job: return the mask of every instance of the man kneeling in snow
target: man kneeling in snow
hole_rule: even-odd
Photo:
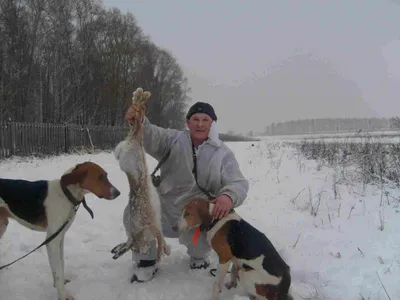
[[[192,241],[193,231],[189,231],[182,234],[173,231],[172,227],[178,219],[184,206],[195,196],[208,197],[215,205],[213,212],[214,218],[222,218],[228,215],[231,209],[237,207],[242,204],[248,193],[249,184],[241,172],[237,161],[232,151],[220,140],[216,125],[217,117],[213,108],[209,103],[198,102],[189,109],[186,118],[189,132],[162,128],[150,123],[148,119],[144,117],[144,147],[147,153],[159,161],[166,157],[166,161],[161,165],[159,183],[157,187],[161,202],[163,234],[170,238],[179,238],[179,242],[187,247],[187,252],[190,257],[190,268],[195,269],[206,269],[210,264],[209,254],[211,249],[207,242],[205,233],[201,232],[196,247]],[[152,279],[158,268],[156,261],[156,241],[154,241],[150,250],[146,255],[134,253],[133,258],[137,263],[137,267],[133,276],[134,281],[144,282]],[[135,103],[126,112],[125,118],[129,123],[134,124]]]

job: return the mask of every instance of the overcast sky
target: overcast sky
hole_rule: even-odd
[[[102,0],[105,6],[118,8],[124,13],[130,11],[136,18],[139,25],[157,46],[165,48],[172,52],[185,72],[192,90],[193,101],[205,101],[213,105],[219,118],[220,131],[234,130],[240,132],[251,130],[259,131],[272,122],[310,117],[338,117],[387,116],[400,115],[400,6],[397,0],[220,0]]]

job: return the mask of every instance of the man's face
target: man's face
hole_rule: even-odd
[[[208,136],[211,126],[213,120],[212,119],[208,114],[202,113],[194,113],[188,121],[187,119],[187,125],[189,129],[192,139],[201,140],[206,140]]]

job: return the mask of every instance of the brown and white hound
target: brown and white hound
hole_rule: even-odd
[[[82,203],[92,216],[91,210],[87,207],[84,198],[85,194],[92,193],[98,197],[110,200],[117,198],[121,193],[108,181],[106,170],[92,162],[84,162],[66,171],[60,179],[31,181],[20,179],[0,179],[0,239],[6,231],[9,217],[13,219],[22,225],[32,230],[46,232],[49,238],[62,228],[57,236],[46,244],[49,262],[51,269],[55,286],[60,300],[71,300],[75,299],[65,290],[65,283],[69,281],[64,279],[64,262],[63,247],[65,233],[73,222],[78,206]]]
[[[225,218],[214,220],[211,214],[214,204],[204,199],[195,198],[184,207],[181,217],[174,226],[173,229],[180,232],[197,227],[201,230],[206,231],[208,241],[213,250],[217,253],[219,260],[218,272],[216,276],[216,280],[213,288],[212,299],[217,300],[224,284],[224,280],[232,261],[231,277],[230,281],[225,285],[227,289],[237,286],[237,279],[252,299],[289,300],[293,299],[289,292],[291,281],[290,268],[284,261],[268,238],[261,232],[243,219],[235,212],[233,211]]]

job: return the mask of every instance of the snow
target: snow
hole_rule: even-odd
[[[377,275],[378,273],[391,299],[399,299],[400,287],[398,280],[400,273],[400,223],[395,199],[399,199],[399,190],[389,188],[390,197],[383,196],[383,205],[381,206],[381,191],[375,186],[363,186],[355,182],[337,185],[337,200],[333,190],[334,170],[320,165],[314,161],[306,160],[293,149],[280,142],[260,141],[260,142],[227,143],[235,153],[243,172],[250,182],[250,191],[244,204],[236,210],[239,214],[266,234],[281,253],[291,267],[292,273],[292,288],[295,299],[388,299]],[[103,200],[89,194],[87,201],[95,215],[93,221],[83,207],[79,210],[76,218],[65,238],[65,258],[66,276],[72,280],[66,287],[78,299],[105,299],[192,299],[210,299],[214,278],[205,270],[199,271],[189,270],[185,248],[173,239],[166,239],[172,246],[172,255],[163,259],[158,275],[149,283],[130,284],[132,268],[131,255],[127,254],[114,261],[109,250],[126,238],[122,223],[122,213],[127,201],[128,187],[126,177],[120,170],[112,153],[104,152],[98,154],[66,155],[46,159],[28,158],[15,158],[0,162],[0,176],[6,178],[22,178],[30,180],[58,178],[63,172],[74,164],[88,160],[98,163],[105,168],[111,181],[122,192],[121,196],[112,201]],[[12,299],[57,299],[56,290],[53,286],[45,246],[13,265],[0,271],[0,298],[5,300]],[[46,234],[31,231],[11,221],[5,234],[0,242],[0,265],[13,261],[37,246],[44,240]],[[219,299],[246,299],[244,290],[240,287],[231,291],[223,290]],[[380,231],[381,215],[384,219],[384,229]],[[154,167],[155,161],[149,157],[150,168]],[[312,208],[317,212],[315,216],[311,215]],[[217,258],[213,253],[213,266]]]
[[[273,140],[281,141],[300,142],[304,140],[313,141],[323,141],[326,143],[332,142],[336,143],[340,142],[345,143],[364,143],[368,141],[370,143],[400,143],[400,130],[394,130],[392,131],[363,131],[359,133],[355,132],[349,132],[317,134],[309,134],[287,135],[265,136],[257,136],[258,139],[264,140],[275,141]]]

